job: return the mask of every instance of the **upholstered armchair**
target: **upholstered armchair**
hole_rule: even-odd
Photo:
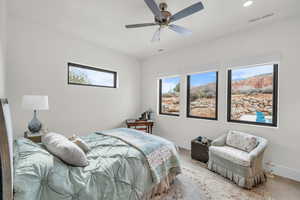
[[[263,155],[268,143],[266,139],[248,134],[240,132],[234,131],[228,131],[230,132],[220,137],[213,141],[209,149],[209,159],[208,168],[213,171],[231,180],[240,186],[246,188],[250,189],[255,186],[266,181],[265,173],[263,167]]]

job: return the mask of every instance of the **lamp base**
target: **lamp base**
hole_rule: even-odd
[[[36,111],[35,109],[33,119],[29,122],[28,127],[28,128],[31,133],[37,133],[41,130],[42,126],[41,122],[37,119]]]

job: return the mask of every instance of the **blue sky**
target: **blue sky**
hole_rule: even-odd
[[[263,74],[272,73],[273,73],[273,65],[266,65],[264,66],[253,67],[249,68],[237,69],[232,70],[232,79],[233,81],[237,80],[246,79],[250,77],[251,77]]]
[[[190,81],[191,87],[200,86],[205,85],[211,83],[215,83],[216,81],[216,72],[208,72],[206,73],[202,73],[190,75]]]
[[[169,91],[173,91],[173,90],[176,86],[179,82],[180,84],[180,77],[174,77],[170,78],[166,78],[162,79],[162,93],[168,93]]]
[[[81,74],[85,74],[86,75],[88,79],[90,84],[96,85],[109,86],[113,86],[114,84],[114,75],[111,73],[107,73],[99,71],[92,70],[80,68],[75,67],[71,67],[70,70],[74,73],[80,76]]]

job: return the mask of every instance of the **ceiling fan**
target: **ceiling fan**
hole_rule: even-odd
[[[137,24],[127,25],[124,27],[129,28],[138,28],[150,26],[159,26],[158,30],[154,33],[154,35],[151,42],[160,41],[160,37],[161,31],[162,29],[167,27],[171,30],[176,32],[181,35],[187,36],[192,34],[192,31],[189,30],[185,28],[171,23],[191,15],[195,13],[204,9],[202,2],[199,2],[192,5],[184,9],[173,15],[168,11],[167,10],[168,5],[165,3],[160,3],[158,7],[154,0],[144,0],[147,5],[150,9],[154,15],[155,22],[153,23],[147,23]]]

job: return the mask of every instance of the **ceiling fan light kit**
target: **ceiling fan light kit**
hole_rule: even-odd
[[[151,41],[153,42],[160,41],[161,30],[164,28],[168,28],[173,31],[179,34],[184,36],[188,36],[192,34],[192,31],[189,30],[183,27],[174,24],[170,24],[176,21],[189,16],[204,9],[202,2],[199,2],[192,5],[180,11],[173,15],[168,11],[167,12],[168,5],[164,2],[157,5],[154,0],[144,0],[146,4],[154,15],[154,23],[147,23],[137,24],[127,25],[124,27],[129,28],[138,28],[150,26],[159,26],[159,27],[156,32],[155,32]]]

